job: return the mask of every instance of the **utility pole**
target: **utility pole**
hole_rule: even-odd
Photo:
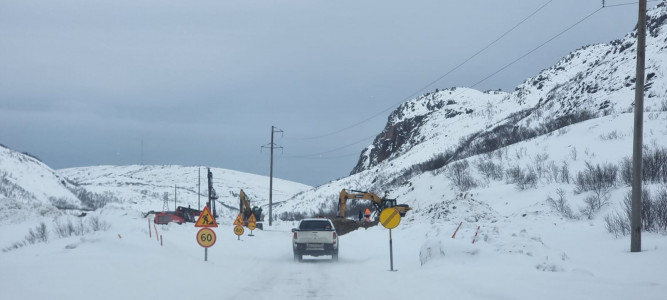
[[[175,184],[174,191],[175,191],[174,195],[175,199],[174,197],[175,210],[173,211],[177,211],[177,188]]]
[[[212,173],[210,172],[210,168],[207,168],[208,189],[208,200],[206,206],[207,207],[210,209],[211,209],[212,188]]]
[[[141,143],[141,165],[144,165],[143,159],[144,153],[144,142],[142,138]]]
[[[272,202],[273,170],[273,154],[274,148],[278,148],[282,149],[282,147],[280,146],[275,147],[274,140],[274,133],[278,132],[282,133],[284,131],[274,126],[273,125],[271,129],[270,156],[271,154],[270,161],[270,181],[269,204],[269,226],[273,225],[272,224]],[[269,148],[266,146],[262,146],[262,148]]]
[[[213,184],[212,180],[213,176],[211,170],[210,172],[210,168],[208,168],[208,175],[207,173],[208,181],[208,198],[207,207],[212,210],[213,217],[217,217],[217,213],[215,207],[215,200],[219,198],[218,197],[212,185]]]
[[[201,196],[201,169],[199,166],[198,171],[198,210],[201,211],[201,206],[200,202]]]
[[[642,204],[642,167],[643,123],[643,109],[645,65],[646,13],[647,0],[639,0],[639,6],[637,32],[637,52],[636,75],[634,117],[633,161],[632,190],[631,219],[631,252],[641,252],[641,234],[642,220],[641,216]]]

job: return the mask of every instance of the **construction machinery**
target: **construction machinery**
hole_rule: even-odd
[[[345,218],[345,214],[347,206],[347,200],[352,199],[370,200],[377,213],[378,213],[387,208],[395,208],[401,216],[405,216],[406,212],[412,209],[407,204],[397,204],[395,199],[380,198],[377,194],[369,192],[351,190],[352,193],[348,193],[344,188],[340,193],[337,217],[331,219],[339,235],[343,235],[353,231],[359,228],[369,228],[378,224],[378,220],[363,221],[361,220],[358,221]]]
[[[250,201],[245,193],[241,188],[239,195],[239,206],[240,214],[243,218],[244,226],[248,226],[248,221],[253,214],[256,221],[256,227],[261,230],[263,230],[263,224],[262,208],[257,206],[250,207]]]
[[[350,190],[354,193],[348,193],[344,188],[340,193],[339,199],[338,212],[338,217],[344,218],[346,209],[347,199],[362,199],[371,201],[377,212],[378,213],[387,208],[395,208],[399,213],[401,217],[404,217],[407,211],[412,209],[406,204],[397,204],[396,199],[381,198],[376,193],[360,191]]]
[[[200,215],[201,211],[187,207],[188,208],[180,206],[176,208],[176,211],[170,211],[154,212],[155,216],[154,220],[155,224],[167,224],[173,222],[180,224],[188,222],[195,223],[195,217]]]

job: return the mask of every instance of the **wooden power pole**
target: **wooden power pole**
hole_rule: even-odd
[[[633,161],[632,186],[631,221],[631,252],[641,252],[641,236],[642,218],[641,214],[642,208],[642,168],[643,124],[643,109],[645,65],[646,21],[646,12],[647,0],[639,0],[639,6],[637,32],[637,51],[636,74],[634,117]]]
[[[270,180],[269,203],[269,226],[273,225],[272,224],[272,197],[273,175],[273,154],[274,148],[282,148],[281,146],[276,147],[274,143],[274,134],[277,132],[283,132],[282,130],[272,125],[271,130],[270,155]],[[262,148],[268,147],[266,146],[262,146]]]

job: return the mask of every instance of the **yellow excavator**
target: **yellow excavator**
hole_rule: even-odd
[[[240,213],[243,218],[244,226],[247,226],[249,217],[254,214],[256,221],[256,227],[261,230],[263,230],[263,223],[260,221],[263,221],[262,211],[262,207],[255,206],[251,208],[249,199],[243,190],[241,188],[239,196],[240,201],[239,207]]]
[[[392,207],[396,209],[403,218],[408,210],[412,209],[406,204],[397,204],[396,199],[381,198],[377,194],[369,192],[351,190],[352,193],[348,193],[344,188],[340,193],[339,199],[338,212],[338,217],[344,218],[346,209],[346,203],[348,199],[362,199],[371,201],[373,205],[378,213],[382,211],[383,209]]]

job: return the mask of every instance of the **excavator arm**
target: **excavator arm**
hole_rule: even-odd
[[[338,217],[345,217],[346,203],[348,199],[362,199],[371,201],[378,211],[382,204],[382,200],[379,196],[374,193],[357,191],[352,191],[356,193],[349,193],[344,189],[340,192],[339,199],[339,212]]]
[[[240,212],[245,219],[246,214],[249,215],[251,211],[249,200],[247,196],[243,190],[241,188],[240,192],[239,197],[240,200],[239,207]]]
[[[340,193],[339,198],[338,213],[338,217],[344,218],[346,209],[346,203],[348,199],[360,199],[367,200],[371,201],[378,212],[386,208],[391,207],[395,207],[403,217],[407,211],[411,210],[410,206],[403,204],[397,205],[395,199],[384,199],[380,197],[375,193],[359,191],[351,191],[355,193],[348,193],[344,188]]]

